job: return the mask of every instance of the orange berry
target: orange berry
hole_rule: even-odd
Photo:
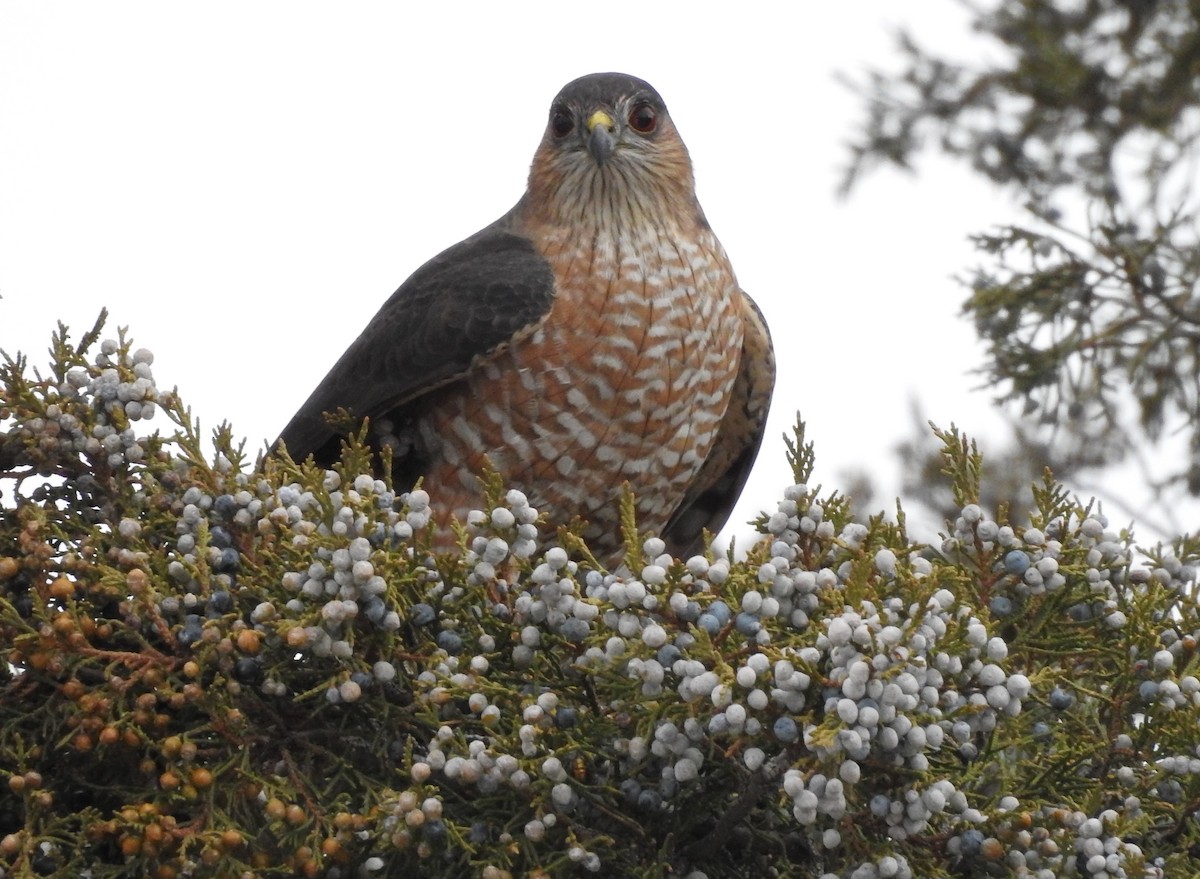
[[[995,861],[1001,860],[1005,855],[1005,849],[1002,843],[997,839],[993,837],[989,837],[981,843],[980,853],[986,860]]]
[[[256,630],[250,629],[245,629],[237,633],[236,640],[236,644],[238,649],[245,654],[254,655],[260,651],[261,633]]]
[[[66,577],[57,577],[50,585],[50,593],[53,598],[60,600],[65,600],[74,596],[75,592],[75,583]]]
[[[227,850],[231,850],[240,847],[244,841],[242,834],[236,830],[231,828],[223,831],[220,835],[221,844]]]
[[[339,839],[328,837],[322,841],[321,848],[323,854],[330,858],[339,862],[344,862],[348,856]]]

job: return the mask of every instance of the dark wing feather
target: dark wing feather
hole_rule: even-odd
[[[701,549],[704,529],[716,533],[724,525],[737,501],[755,460],[763,438],[776,374],[773,348],[766,322],[753,300],[743,292],[745,330],[739,370],[728,406],[713,447],[685,496],[660,534],[671,553],[678,558],[687,558]]]
[[[316,453],[319,463],[328,464],[337,455],[339,435],[325,420],[325,414],[344,408],[356,419],[379,417],[437,387],[463,376],[476,364],[536,327],[549,311],[554,295],[553,271],[528,239],[505,231],[503,219],[438,255],[415,272],[386,302],[285,427],[275,445],[284,444],[295,461]]]

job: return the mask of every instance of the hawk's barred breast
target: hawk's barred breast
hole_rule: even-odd
[[[478,475],[487,459],[542,510],[569,510],[589,521],[586,536],[594,540],[617,529],[614,492],[627,480],[636,495],[639,527],[660,531],[712,448],[738,370],[743,331],[739,289],[725,253],[710,229],[651,228],[620,236],[531,235],[554,272],[558,294],[548,316],[529,338],[517,343],[429,403],[420,420],[422,437],[438,460],[425,482],[460,520],[479,502]]]

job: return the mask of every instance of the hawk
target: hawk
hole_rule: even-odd
[[[285,427],[278,441],[296,461],[311,455],[326,467],[338,459],[347,421],[326,416],[341,409],[357,420],[369,418],[373,446],[392,457],[395,486],[407,490],[421,477],[437,512],[442,543],[451,543],[450,520],[482,505],[479,475],[489,464],[552,520],[586,519],[585,537],[598,558],[619,559],[618,503],[624,482],[634,490],[639,526],[658,532],[673,554],[683,558],[700,548],[704,528],[716,532],[728,518],[761,444],[775,376],[772,344],[763,316],[739,283],[696,198],[690,157],[661,97],[648,83],[628,75],[602,72],[566,84],[551,105],[548,124],[533,158],[526,193],[502,218],[422,265],[388,300]]]

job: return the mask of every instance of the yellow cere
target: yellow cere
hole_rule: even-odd
[[[589,132],[593,130],[598,126],[610,129],[614,127],[614,121],[606,112],[597,110],[586,120],[586,127]]]

